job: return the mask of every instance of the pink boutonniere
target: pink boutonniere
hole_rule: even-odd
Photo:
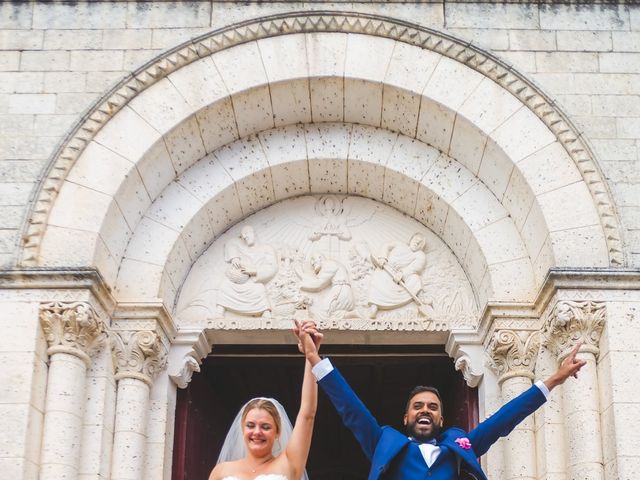
[[[468,438],[464,437],[460,438],[455,439],[455,443],[457,443],[460,447],[461,448],[465,450],[471,449],[471,443]]]

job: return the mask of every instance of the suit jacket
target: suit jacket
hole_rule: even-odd
[[[371,465],[368,480],[411,480],[421,478],[432,480],[450,480],[458,478],[458,458],[462,462],[467,470],[479,479],[487,480],[477,459],[481,456],[501,437],[508,435],[517,425],[546,401],[546,397],[537,386],[533,386],[528,390],[506,404],[470,432],[457,428],[450,428],[442,432],[436,440],[441,452],[434,464],[429,468],[423,458],[417,444],[411,441],[406,435],[388,426],[381,426],[353,391],[341,374],[335,369],[319,381],[319,385],[329,397],[341,417],[343,422],[352,432],[360,444]],[[470,449],[462,449],[454,440],[467,437],[472,445]]]

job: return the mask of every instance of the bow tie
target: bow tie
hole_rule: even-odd
[[[428,441],[424,442],[421,442],[415,439],[410,437],[411,442],[415,443],[419,445],[422,444],[426,444],[437,445],[437,443],[436,439],[432,439]]]

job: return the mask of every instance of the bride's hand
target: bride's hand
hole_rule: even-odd
[[[312,353],[317,354],[323,338],[323,336],[317,329],[313,321],[307,320],[301,322],[294,320],[295,327],[294,325],[293,331],[298,340],[298,348],[300,352],[306,355]]]
[[[297,345],[299,352],[303,354],[306,354],[303,336],[309,336],[303,331],[302,324],[300,321],[293,319],[294,325],[292,330],[298,342]]]

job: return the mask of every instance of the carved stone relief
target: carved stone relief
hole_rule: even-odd
[[[40,304],[40,320],[48,345],[48,355],[60,352],[75,355],[83,359],[88,364],[90,360],[89,356],[106,342],[106,333],[104,324],[90,304],[86,302],[55,302]]]
[[[177,373],[169,375],[172,380],[178,387],[183,389],[187,387],[192,378],[194,372],[200,372],[200,365],[197,359],[190,355],[186,355],[183,359],[182,367],[180,369]]]
[[[224,260],[228,265],[223,279],[220,283],[216,303],[216,316],[223,317],[226,309],[240,314],[261,314],[269,316],[271,311],[271,305],[267,293],[266,285],[278,271],[278,261],[274,249],[270,246],[257,243],[255,233],[252,226],[246,225],[242,228],[239,238],[233,238],[224,245]]]
[[[387,206],[362,197],[324,195],[300,197],[282,202],[253,215],[220,236],[194,264],[182,288],[176,307],[176,316],[181,327],[226,329],[289,328],[291,318],[313,317],[324,329],[398,330],[444,330],[460,326],[470,326],[477,320],[477,308],[470,284],[453,254],[437,236],[416,221]]]
[[[483,372],[477,372],[474,368],[474,363],[470,356],[464,353],[455,360],[454,365],[455,370],[461,372],[468,386],[474,388],[478,386],[483,376]]]
[[[158,372],[166,367],[167,351],[158,334],[148,330],[128,331],[112,331],[111,339],[113,359],[116,372],[116,380],[123,378],[135,378],[141,380],[150,385]]]
[[[509,378],[516,377],[526,377],[532,379],[534,378],[534,371],[540,347],[540,331],[512,330],[496,330],[493,335],[488,346],[488,352],[490,356],[490,366],[494,369],[498,376],[498,382],[501,383]]]
[[[557,303],[548,318],[545,327],[547,341],[552,350],[557,354],[560,361],[568,355],[578,342],[582,342],[581,351],[590,352],[597,356],[599,352],[599,343],[606,319],[606,303],[589,301],[561,301]]]

